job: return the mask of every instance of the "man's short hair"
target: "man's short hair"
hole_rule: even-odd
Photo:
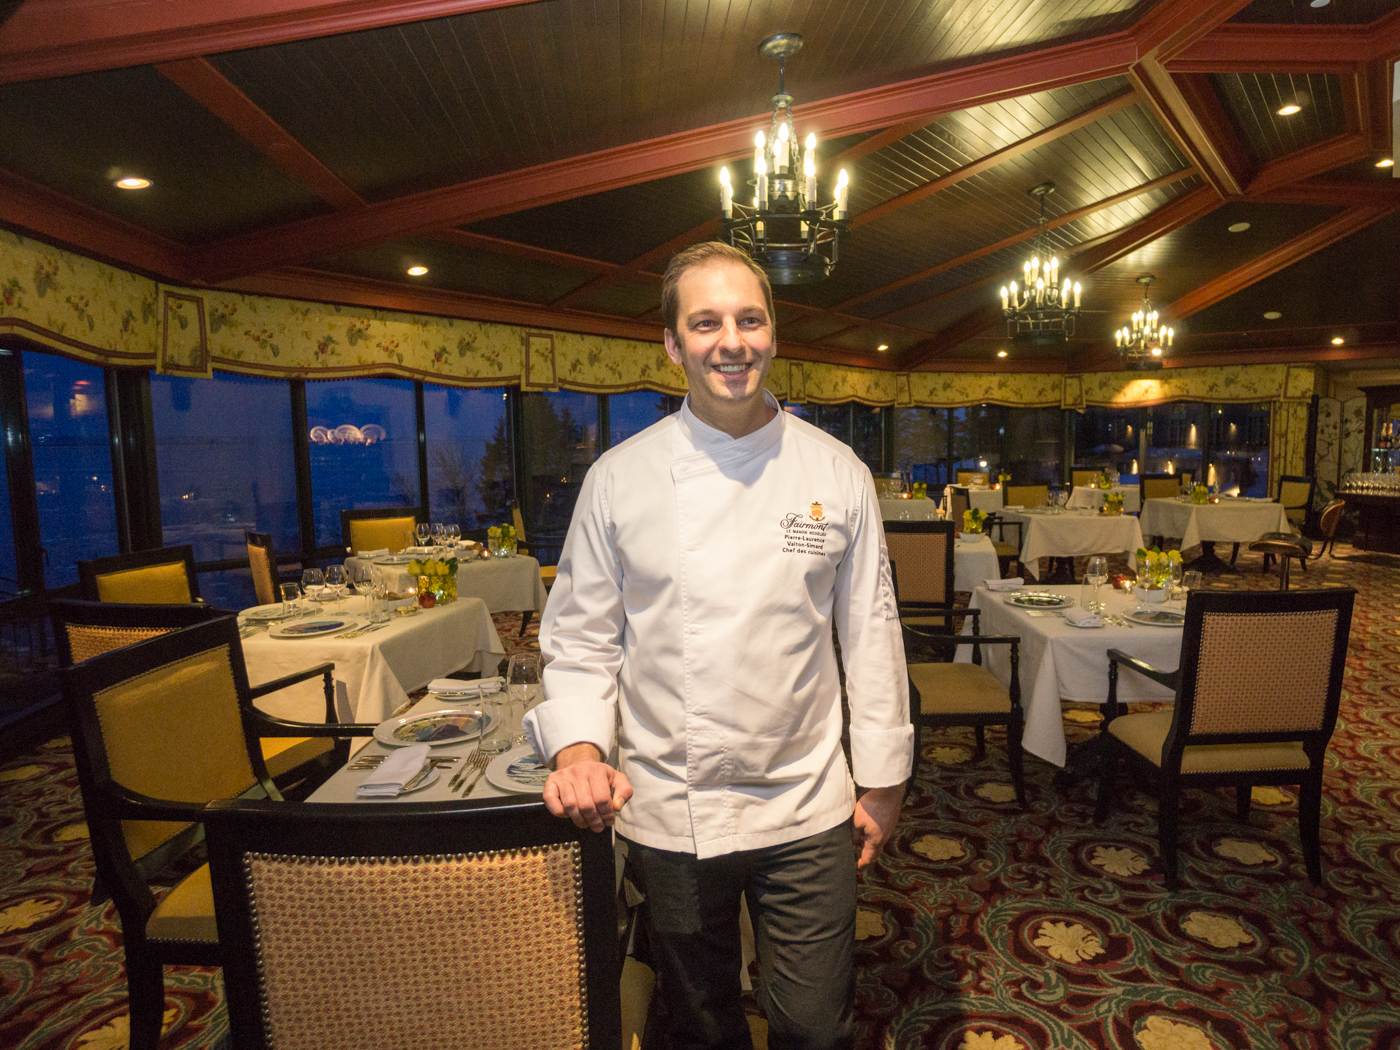
[[[770,326],[776,338],[776,319],[771,284],[765,272],[742,250],[720,241],[706,241],[691,246],[673,256],[663,276],[662,295],[663,323],[676,340],[681,341],[678,327],[680,303],[678,286],[681,278],[688,270],[718,262],[731,263],[745,267],[757,278],[764,293]]]

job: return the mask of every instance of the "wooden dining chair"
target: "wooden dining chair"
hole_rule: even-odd
[[[1334,500],[1323,509],[1319,517],[1318,529],[1321,537],[1322,543],[1315,556],[1315,560],[1320,560],[1323,555],[1330,553],[1335,557],[1335,540],[1337,532],[1341,524],[1343,515],[1346,509],[1345,500]]]
[[[1045,485],[1029,485],[1015,486],[1007,484],[1003,486],[1003,507],[1017,506],[1029,509],[1048,506],[1049,501],[1049,487]]]
[[[575,1048],[618,1047],[621,1028],[618,925],[613,839],[551,816],[538,799],[509,798],[415,803],[271,804],[261,799],[213,802],[204,813],[232,1046],[245,1050],[331,1046],[353,1050],[433,1046]]]
[[[78,561],[79,596],[85,600],[130,603],[168,604],[199,601],[198,581],[194,566],[193,550],[189,544]]]
[[[1109,650],[1108,696],[1101,733],[1107,752],[1101,766],[1095,819],[1099,824],[1108,818],[1115,795],[1118,764],[1127,764],[1130,784],[1157,783],[1159,854],[1168,890],[1178,886],[1177,829],[1181,793],[1184,788],[1233,786],[1240,820],[1248,816],[1252,786],[1299,784],[1299,835],[1311,882],[1321,883],[1320,818],[1324,756],[1337,718],[1355,590],[1345,588],[1307,591],[1193,591],[1188,594],[1179,669],[1163,672],[1114,648]],[[1175,704],[1167,710],[1122,715],[1116,692],[1120,666],[1175,690]]]
[[[410,543],[406,540],[414,531],[417,524],[428,521],[427,510],[422,506],[344,510],[340,511],[342,543],[353,556],[362,551],[387,550],[394,553],[400,552]]]
[[[954,522],[948,521],[889,520],[883,523],[889,559],[903,567],[902,593],[898,611],[917,625],[950,632],[955,630],[953,614],[955,607],[954,584]]]
[[[277,559],[270,534],[245,530],[244,534],[256,599],[259,605],[269,605],[282,601],[280,586],[285,583],[293,583],[299,581],[300,573],[295,571],[279,572]]]
[[[1071,470],[1071,480],[1072,488],[1076,488],[1093,485],[1097,480],[1101,473],[1099,470]]]
[[[956,529],[961,529],[964,513],[971,508],[970,495],[967,485],[949,485],[947,489],[948,495],[948,518],[954,525]]]
[[[956,472],[956,483],[963,486],[976,485],[985,486],[989,484],[989,472],[983,471],[968,471],[960,470]]]

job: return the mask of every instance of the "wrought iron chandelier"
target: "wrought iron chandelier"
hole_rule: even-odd
[[[1131,326],[1125,326],[1115,332],[1116,345],[1127,369],[1138,370],[1158,369],[1162,367],[1162,357],[1165,351],[1171,348],[1174,336],[1174,329],[1160,326],[1158,312],[1153,308],[1149,295],[1150,284],[1155,280],[1155,276],[1145,272],[1135,280],[1144,287],[1142,308],[1131,316]]]
[[[1056,189],[1054,182],[1043,182],[1027,192],[1039,200],[1039,219],[1031,258],[1023,264],[1023,281],[1020,286],[1014,281],[1000,290],[1008,337],[1021,344],[1050,345],[1063,343],[1074,333],[1081,300],[1081,285],[1065,275],[1061,284],[1058,258],[1050,255],[1046,229],[1045,198]]]
[[[812,283],[826,279],[837,261],[840,237],[848,228],[848,174],[843,168],[838,175],[833,198],[824,204],[819,201],[816,173],[816,134],[809,133],[800,149],[790,110],[794,99],[785,91],[785,60],[803,47],[801,34],[782,33],[763,40],[758,52],[779,62],[779,88],[772,98],[773,112],[768,133],[759,130],[754,139],[754,175],[751,202],[736,200],[728,169],[721,168],[722,237],[745,252],[767,273],[772,284],[787,285]]]

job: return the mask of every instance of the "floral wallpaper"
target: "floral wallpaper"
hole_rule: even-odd
[[[1125,405],[1153,405],[1175,400],[1209,401],[1223,403],[1241,403],[1271,401],[1283,398],[1307,400],[1314,391],[1315,372],[1312,368],[1279,364],[1167,369],[1151,373],[1129,372],[1088,373],[1084,377],[1084,399],[1086,404],[1109,407]]]
[[[956,373],[917,372],[908,374],[913,405],[931,407],[957,407],[982,403],[1021,407],[1060,407],[1064,394],[1064,376],[1056,374],[1026,373]]]
[[[1341,435],[1338,471],[1341,478],[1349,472],[1369,469],[1363,447],[1366,418],[1366,399],[1363,395],[1344,401],[1341,408]]]
[[[1325,482],[1335,487],[1340,480],[1339,465],[1340,460],[1342,405],[1337,398],[1324,397],[1319,399],[1316,438],[1315,469],[1319,484]]]

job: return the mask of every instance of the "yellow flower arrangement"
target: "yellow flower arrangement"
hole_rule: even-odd
[[[986,512],[976,507],[963,511],[962,532],[975,533],[981,532],[986,516]]]
[[[1106,492],[1103,498],[1102,512],[1106,515],[1122,515],[1124,508],[1124,494],[1120,493]]]
[[[1161,551],[1156,547],[1148,549],[1138,548],[1136,552],[1136,569],[1138,584],[1143,588],[1156,589],[1172,586],[1173,566],[1182,564],[1182,558],[1179,550]]]

